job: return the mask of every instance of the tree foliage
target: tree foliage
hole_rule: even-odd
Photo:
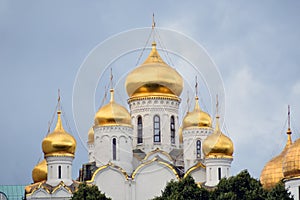
[[[79,185],[78,190],[74,193],[73,194],[72,200],[111,200],[111,199],[106,197],[105,194],[100,192],[97,186],[93,185],[88,185],[85,183],[83,183]]]
[[[154,200],[208,200],[209,198],[209,192],[203,188],[199,188],[192,177],[190,176],[185,177],[187,178],[182,179],[179,181],[175,181],[173,180],[167,184],[167,185],[161,196],[159,197],[154,198]]]
[[[283,183],[277,184],[273,189],[269,190],[264,190],[260,182],[257,180],[251,177],[247,170],[244,170],[237,175],[231,177],[227,179],[225,178],[221,179],[219,183],[215,189],[211,190],[207,190],[204,188],[199,188],[192,177],[188,176],[180,181],[172,181],[168,183],[164,191],[162,191],[162,196],[154,198],[154,200],[188,200],[192,199],[211,200],[290,200],[294,199],[290,197],[290,193],[286,190]]]

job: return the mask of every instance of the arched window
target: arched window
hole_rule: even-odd
[[[58,169],[58,179],[61,179],[61,166],[59,164]]]
[[[157,115],[155,115],[154,118],[154,128],[153,126],[154,134],[154,142],[161,142],[161,138],[160,127],[160,117]]]
[[[174,116],[171,116],[170,122],[170,126],[171,138],[171,144],[175,144],[175,121]]]
[[[113,160],[116,160],[116,138],[113,138],[112,143],[112,147],[113,153],[112,151],[113,155]]]
[[[197,140],[196,144],[196,148],[197,158],[201,158],[201,141],[199,140]]]
[[[137,136],[137,142],[138,144],[143,143],[143,129],[142,118],[143,117],[139,116],[137,122],[137,133],[138,131]]]

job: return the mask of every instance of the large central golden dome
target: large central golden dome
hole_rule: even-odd
[[[74,156],[74,155],[76,148],[76,141],[74,137],[65,131],[62,125],[61,116],[61,111],[57,111],[57,122],[55,130],[51,133],[47,135],[44,139],[42,143],[42,148],[45,155],[45,157],[50,156],[56,156],[60,155],[67,156]]]
[[[152,49],[148,57],[143,64],[138,67],[129,73],[126,79],[125,85],[127,92],[128,96],[132,99],[133,98],[156,96],[175,97],[179,97],[182,91],[183,87],[183,80],[181,76],[175,69],[171,67],[163,61],[158,52],[156,48],[156,43],[152,43]]]
[[[194,128],[209,128],[212,126],[212,122],[211,118],[208,113],[205,112],[201,110],[199,104],[198,97],[196,97],[195,100],[195,106],[193,111],[187,113],[183,120],[183,124],[182,127],[183,129]]]
[[[114,126],[119,125],[128,126],[132,126],[131,123],[131,118],[129,113],[126,108],[118,104],[114,101],[114,91],[112,88],[110,91],[111,93],[111,97],[110,102],[99,109],[96,114],[95,117],[94,122],[95,120],[95,126]]]
[[[210,135],[204,140],[203,147],[203,151],[206,157],[207,158],[211,157],[216,158],[232,158],[233,152],[234,150],[233,143],[230,138],[226,136],[221,132],[219,122],[219,118],[217,115],[216,122],[216,127],[214,133]]]
[[[280,181],[284,178],[283,171],[283,161],[286,154],[288,150],[292,143],[291,136],[291,132],[289,128],[287,133],[288,135],[288,139],[286,145],[284,149],[280,154],[269,161],[264,167],[261,173],[260,180],[264,188],[269,189],[270,189],[273,187]]]

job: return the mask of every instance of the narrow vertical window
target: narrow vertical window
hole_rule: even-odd
[[[139,116],[137,122],[137,129],[138,133],[137,138],[137,143],[139,144],[143,143],[143,129],[142,118],[143,117]]]
[[[50,167],[50,172],[48,174],[49,178],[53,178],[54,174],[53,173],[53,166]]]
[[[221,168],[219,166],[218,171],[218,180],[221,180],[221,176],[222,178],[221,173]]]
[[[113,152],[112,151],[113,155],[113,160],[116,160],[116,138],[113,138],[112,142],[112,146]]]
[[[170,126],[171,138],[171,144],[175,144],[175,121],[174,116],[171,116],[170,122]]]
[[[61,166],[59,164],[58,169],[58,179],[61,179]]]
[[[155,115],[154,118],[154,142],[161,142],[161,138],[160,127],[160,117],[157,115]]]
[[[197,140],[196,145],[196,150],[197,158],[201,158],[201,141],[199,140]]]

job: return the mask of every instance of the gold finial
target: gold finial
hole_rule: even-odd
[[[110,68],[110,89],[114,88],[113,87],[113,77],[112,68]]]
[[[195,92],[197,98],[198,96],[198,85],[197,76],[195,76]]]
[[[216,95],[216,131],[219,132],[220,132],[219,117],[220,119],[219,112],[219,106],[218,95]]]
[[[113,102],[114,100],[114,96],[113,81],[113,76],[112,69],[111,67],[110,74],[110,96],[111,94],[110,102]]]
[[[60,89],[58,89],[58,96],[57,111],[57,122],[55,130],[64,130],[62,125],[61,116],[61,102],[60,102],[61,100]]]
[[[288,137],[286,145],[286,147],[289,147],[292,143],[291,135],[292,133],[290,126],[290,105],[288,105],[288,130],[287,131]]]
[[[55,129],[56,130],[64,130],[62,125],[61,116],[61,112],[59,109],[57,112],[57,123]]]
[[[58,89],[58,100],[57,107],[58,111],[61,110],[61,106],[60,99],[61,101],[60,93],[60,89]]]
[[[110,102],[113,102],[114,100],[114,89],[110,89],[110,96],[111,94]]]
[[[290,105],[288,105],[288,127],[287,134],[291,134],[290,123]]]
[[[155,23],[154,14],[153,12],[152,21],[152,31],[154,29],[156,24]]]

